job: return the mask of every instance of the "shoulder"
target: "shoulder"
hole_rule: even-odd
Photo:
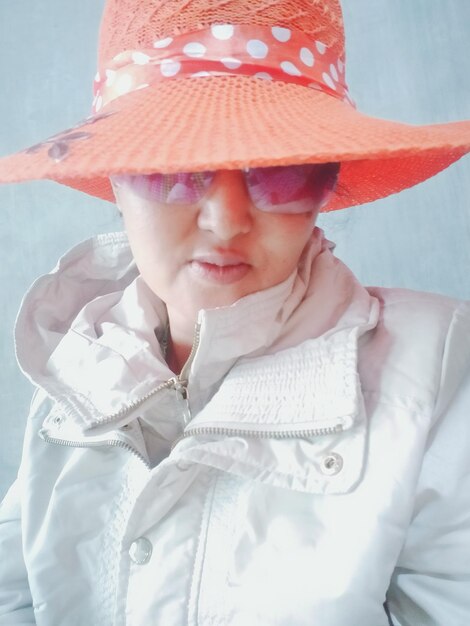
[[[465,308],[470,319],[470,301],[461,300],[435,293],[400,288],[366,287],[369,294],[377,299],[380,305],[382,323],[389,323],[395,319],[401,318],[402,322],[407,321],[412,324],[413,322],[437,324],[446,326],[453,316],[455,311],[460,310],[465,314]]]
[[[415,406],[427,412],[434,412],[436,404],[458,386],[470,364],[470,302],[431,293],[402,289],[367,287],[368,292],[379,302],[379,316],[376,328],[362,338],[360,349],[360,366],[361,379],[366,390],[388,394],[406,403],[413,402]]]

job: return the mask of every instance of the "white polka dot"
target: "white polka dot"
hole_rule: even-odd
[[[326,45],[323,43],[319,41],[316,41],[316,47],[319,53],[323,55],[325,53],[326,49]]]
[[[233,25],[229,24],[218,24],[216,25],[212,25],[211,28],[212,35],[217,39],[221,40],[225,40],[229,39],[233,36],[234,30]]]
[[[155,48],[164,48],[168,46],[172,43],[173,39],[172,37],[168,37],[163,39],[155,41],[153,44],[154,49]]]
[[[229,69],[236,69],[240,67],[242,63],[240,60],[230,57],[223,57],[225,58],[221,58],[221,63],[226,67]]]
[[[339,73],[343,73],[344,69],[344,63],[340,60],[339,59],[337,65]]]
[[[302,46],[300,53],[300,58],[303,63],[311,68],[314,64],[314,60],[315,62],[314,56],[312,52],[309,48],[303,47]]]
[[[183,49],[183,53],[187,56],[195,58],[199,58],[203,57],[206,51],[206,47],[202,43],[196,42],[191,42],[186,44]]]
[[[116,76],[116,71],[107,69],[106,71],[106,75],[107,79],[106,82],[106,86],[112,86],[115,80]]]
[[[322,75],[323,80],[325,84],[329,87],[334,90],[336,90],[336,87],[330,75],[324,72]]]
[[[131,90],[133,82],[133,77],[129,74],[123,74],[117,78],[114,84],[114,88],[117,94],[122,95],[126,94]]]
[[[165,59],[161,62],[160,69],[162,75],[166,77],[170,77],[176,75],[180,71],[181,67],[181,63],[170,59]]]
[[[252,39],[247,42],[246,49],[250,56],[257,59],[261,59],[266,57],[269,51],[268,47],[265,43],[260,40]]]
[[[113,57],[113,61],[119,62],[124,60],[127,58],[128,54],[128,52],[124,51],[119,53]]]
[[[95,76],[95,82],[100,82],[101,78],[100,79],[100,74],[98,71]]]
[[[210,72],[206,71],[199,71],[201,72],[194,73],[190,76],[194,77],[209,76],[213,75]]]
[[[128,56],[128,53],[126,52],[120,52],[114,56],[113,57],[113,61],[117,62],[115,63],[120,63],[126,60]]]
[[[338,81],[338,73],[335,65],[331,63],[330,68],[330,73],[334,80],[337,81]]]
[[[280,63],[282,70],[286,73],[290,75],[297,76],[301,76],[301,73],[299,69],[292,63],[288,61],[284,61]]]
[[[272,27],[272,33],[274,37],[274,38],[280,42],[287,42],[291,37],[291,30],[287,28],[281,27]]]
[[[254,77],[265,80],[273,80],[271,75],[269,73],[265,72],[256,72],[258,73],[254,74]]]
[[[148,64],[150,60],[149,56],[141,52],[133,52],[131,56],[133,62],[138,65],[144,65]]]
[[[101,109],[103,104],[103,100],[101,96],[100,95],[97,99],[95,109],[97,112]]]

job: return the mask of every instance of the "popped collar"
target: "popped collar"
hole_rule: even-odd
[[[378,322],[378,303],[357,281],[347,267],[332,254],[333,244],[324,238],[323,230],[316,228],[296,270],[281,284],[240,299],[234,305],[199,311],[200,342],[191,366],[188,383],[191,420],[189,429],[204,426],[221,426],[256,431],[327,428],[335,425],[347,430],[359,419],[362,399],[357,372],[357,343],[360,336]],[[165,363],[157,338],[167,321],[166,307],[151,291],[137,273],[125,233],[99,236],[75,248],[63,257],[54,271],[36,282],[24,298],[15,329],[18,362],[25,375],[55,400],[56,408],[45,420],[44,427],[49,434],[98,441],[145,413],[140,406],[120,417],[122,409],[150,393],[174,375]],[[34,327],[29,312],[34,302],[36,323]],[[116,432],[119,439],[125,442],[130,433]],[[77,281],[80,285],[81,302],[76,299]],[[223,381],[224,394],[216,393]]]

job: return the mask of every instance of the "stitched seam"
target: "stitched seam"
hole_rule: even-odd
[[[391,615],[389,606],[387,601],[386,599],[383,605],[388,621],[388,626],[395,626]]]
[[[424,415],[430,417],[432,416],[432,407],[428,406],[424,406],[412,396],[400,396],[400,402],[385,398],[383,398],[383,393],[373,390],[366,390],[362,389],[362,394],[378,398],[377,404],[388,406],[400,409],[405,409],[409,412],[413,412],[420,415]],[[415,406],[408,406],[410,405],[405,403],[408,402]]]
[[[250,463],[245,461],[237,461],[242,468],[245,467],[251,469],[267,471],[274,476],[280,479],[285,479],[286,474],[277,471],[269,466],[262,465],[258,465],[254,463]],[[224,461],[228,458],[218,453],[210,452],[210,455],[214,456],[218,460]],[[301,478],[305,479],[305,474],[299,473],[290,473],[290,476],[300,479]],[[217,467],[216,469],[228,473],[234,473],[229,470]],[[196,462],[202,462],[199,458]],[[327,477],[329,480],[333,477],[329,476]],[[322,482],[318,478],[316,482]]]
[[[191,610],[191,600],[194,598],[195,607],[193,613],[195,620],[195,625],[199,624],[199,597],[200,589],[195,590],[197,585],[196,574],[196,566],[199,554],[201,555],[199,570],[201,573],[204,568],[204,562],[206,551],[205,549],[207,541],[209,519],[213,504],[216,486],[220,475],[217,471],[213,480],[213,485],[206,497],[203,510],[201,515],[201,519],[198,536],[198,540],[194,557],[190,583],[190,592],[187,605],[187,624],[190,626]],[[199,576],[199,588],[201,582],[202,576]]]

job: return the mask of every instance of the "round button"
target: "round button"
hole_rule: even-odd
[[[182,460],[178,460],[175,464],[178,469],[183,472],[187,471],[191,466],[191,463],[187,461]]]
[[[333,475],[338,474],[341,470],[343,466],[343,458],[338,454],[333,452],[323,457],[321,464],[321,470],[324,474],[329,475]]]
[[[130,547],[129,552],[130,557],[133,562],[140,565],[148,563],[151,557],[152,551],[152,544],[146,537],[141,537],[132,542]]]

